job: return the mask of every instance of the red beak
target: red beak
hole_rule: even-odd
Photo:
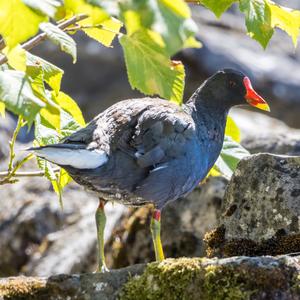
[[[270,112],[270,108],[266,101],[253,89],[250,79],[248,77],[244,77],[244,79],[243,81],[247,92],[246,93],[245,98],[248,103],[252,106],[256,107],[256,108]]]

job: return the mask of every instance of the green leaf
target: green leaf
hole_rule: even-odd
[[[49,123],[47,119],[45,119],[44,115],[38,114],[35,119],[35,140],[37,141],[38,145],[42,146],[50,144],[54,144],[59,142],[60,138],[59,134],[53,125]]]
[[[31,124],[40,109],[45,106],[45,103],[35,96],[29,77],[25,75],[25,73],[18,71],[6,70],[8,71],[0,71],[0,101],[4,102],[7,109],[15,113],[15,114],[22,115],[24,119],[28,121],[29,125]]]
[[[4,119],[5,117],[5,104],[2,102],[0,102],[0,117],[1,115]]]
[[[61,124],[60,115],[60,109],[50,105],[45,106],[47,107],[41,109],[40,111],[40,115],[43,119],[47,121],[43,123],[56,130],[59,135],[60,133],[60,122]]]
[[[197,27],[193,20],[190,17],[190,12],[189,8],[185,2],[181,0],[159,0],[149,1],[129,0],[120,3],[122,13],[122,17],[124,21],[128,35],[130,35],[138,31],[145,29],[149,29],[157,33],[162,37],[167,53],[171,56],[183,48],[188,47],[200,47],[201,44],[195,40],[194,36],[197,31]]]
[[[220,17],[233,3],[239,1],[237,0],[200,0],[200,3],[207,7],[209,9],[215,14],[217,18],[221,18]]]
[[[41,23],[40,25],[40,29],[45,32],[48,38],[54,43],[60,46],[61,50],[69,54],[73,57],[73,63],[75,63],[77,58],[77,53],[76,44],[74,40],[67,34],[59,28],[51,23]]]
[[[225,136],[227,136],[231,137],[234,141],[239,142],[240,142],[240,131],[238,127],[234,121],[229,115],[227,118],[227,119],[225,131]]]
[[[41,67],[43,72],[43,77],[44,79],[51,88],[57,93],[59,92],[62,78],[64,71],[58,67],[47,61],[37,56],[35,56],[28,52],[26,52],[27,60],[27,65],[30,66]]]
[[[120,38],[120,42],[123,47],[129,80],[132,88],[136,88],[146,94],[152,95],[157,94],[166,99],[169,99],[181,103],[183,94],[185,72],[182,63],[172,63],[165,51],[160,45],[155,42],[149,32],[143,31],[138,31],[130,36],[124,35]]]
[[[119,32],[120,28],[122,27],[122,23],[118,20],[114,18],[110,18],[95,26],[99,26],[99,28],[90,28],[82,29],[88,36],[94,39],[102,44],[107,47],[110,47],[112,42],[115,37]],[[92,27],[92,23],[88,25]],[[84,24],[87,25],[87,23]]]
[[[70,115],[74,120],[77,123],[81,126],[85,126],[85,122],[81,111],[77,104],[71,97],[66,94],[62,92],[59,92],[58,95],[51,95],[53,96],[53,100],[57,103],[59,107]]]
[[[283,30],[288,33],[291,37],[294,45],[296,48],[299,33],[300,21],[300,11],[296,10],[292,10],[272,3],[273,2],[269,2],[268,5],[270,9],[271,13],[271,26],[273,27],[277,27]]]
[[[46,160],[39,157],[35,157],[37,158],[37,164],[40,170],[41,169],[44,173],[46,178],[50,181],[52,185],[54,190],[58,196],[59,200],[60,207],[63,209],[63,202],[62,197],[63,187],[65,187],[70,181],[71,183],[71,178],[66,172],[66,171],[61,168],[58,174],[54,172],[54,170],[50,162],[46,161]]]
[[[35,10],[43,14],[52,18],[54,18],[55,15],[58,7],[59,7],[63,4],[60,1],[56,0],[22,0],[25,4],[34,10]]]
[[[271,25],[271,11],[269,6],[266,0],[240,0],[240,10],[245,14],[246,22],[247,29],[249,34],[252,38],[256,40],[265,48],[266,47],[274,32],[274,31]]]
[[[84,0],[75,0],[77,1],[71,0],[64,0],[64,5],[67,14],[87,14],[91,19],[93,24],[95,25],[99,24],[104,21],[104,20],[109,18],[109,15],[101,8],[90,4],[85,2]],[[86,19],[82,21],[81,20],[80,24],[86,24],[86,22],[90,22],[90,21]]]
[[[33,90],[35,95],[40,99],[41,99],[46,103],[48,102],[47,95],[46,97],[46,92],[44,84],[43,71],[41,67],[39,66],[27,66],[26,70],[26,74],[28,77],[30,81],[32,89]]]
[[[180,6],[188,6],[182,0],[173,1],[172,6],[170,1],[159,0],[158,5],[160,13],[156,17],[153,27],[157,32],[161,34],[165,42],[167,51],[171,56],[183,48],[189,47],[200,48],[201,44],[196,41],[194,37],[197,31],[197,26],[191,18],[188,7],[186,9],[182,8],[185,13],[178,14],[180,13],[175,5],[176,3]]]
[[[16,45],[22,42],[35,35],[38,31],[39,23],[46,21],[47,19],[46,17],[35,12],[29,8],[20,0],[0,0],[0,33],[4,39],[7,46],[10,49],[14,48]]]
[[[72,179],[68,174],[63,168],[60,168],[60,170],[58,174],[56,174],[56,180],[51,182],[54,190],[58,196],[59,202],[61,209],[63,209],[63,191],[64,187],[72,181]]]
[[[60,131],[61,129],[61,135],[63,138],[68,136],[75,132],[76,131],[82,128],[82,126],[67,112],[63,110],[61,110],[61,126]]]
[[[17,46],[11,49],[10,49],[7,47],[3,49],[3,52],[6,56],[8,60],[8,64],[13,68],[16,70],[22,71],[25,72],[26,68],[26,51],[19,45],[17,45]]]
[[[234,141],[230,138],[230,137],[226,136],[225,137],[222,150],[220,155],[214,167],[215,169],[227,177],[230,178],[232,175],[237,166],[238,162],[242,159],[250,155],[250,153],[244,148],[239,144]]]

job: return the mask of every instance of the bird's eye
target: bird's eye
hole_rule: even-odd
[[[229,81],[229,86],[232,88],[236,86],[237,85],[235,81]]]

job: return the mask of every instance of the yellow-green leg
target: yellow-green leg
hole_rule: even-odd
[[[98,263],[97,272],[104,272],[109,271],[107,267],[106,268],[104,249],[104,232],[106,221],[106,217],[104,209],[105,202],[103,200],[99,199],[99,205],[96,211],[95,217],[96,221],[97,230],[98,250]]]
[[[164,260],[164,256],[163,249],[161,241],[160,233],[161,225],[160,220],[161,214],[160,210],[156,209],[155,209],[153,213],[150,226],[155,253],[156,261],[160,262]]]

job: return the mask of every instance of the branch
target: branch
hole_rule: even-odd
[[[6,177],[2,180],[0,180],[0,185],[8,184],[9,183],[14,183],[18,180],[14,178],[17,171],[22,165],[33,157],[33,154],[30,154],[26,156],[21,160],[17,162],[11,171],[8,171],[8,173]]]
[[[45,175],[45,172],[43,171],[31,171],[25,172],[26,171],[22,172],[16,172],[14,173],[14,177],[41,177]],[[0,177],[5,177],[9,175],[10,173],[7,171],[2,171],[4,172],[0,172]],[[60,170],[60,168],[57,168],[53,169],[53,172],[59,172]]]
[[[36,46],[45,40],[47,37],[46,33],[41,33],[22,45],[22,48],[26,50],[29,50]],[[87,18],[88,18],[88,15],[84,14],[80,14],[60,23],[57,27],[63,30],[67,28],[69,26],[75,24],[75,23]],[[5,63],[9,60],[6,59],[8,58],[4,56],[0,58],[0,65]]]
[[[0,43],[0,51],[6,47],[4,46],[6,46],[3,38],[1,38]]]

